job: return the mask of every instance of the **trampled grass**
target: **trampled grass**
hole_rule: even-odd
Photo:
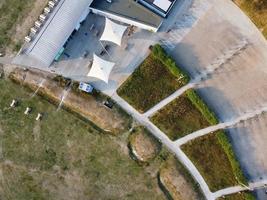
[[[56,111],[57,107],[38,97],[30,98],[32,92],[27,91],[22,87],[6,80],[0,80],[0,126],[1,148],[2,152],[0,164],[0,168],[4,177],[3,189],[0,193],[1,199],[64,199],[116,199],[120,198],[125,199],[164,199],[163,193],[159,190],[156,177],[149,175],[145,170],[129,157],[128,152],[123,151],[127,146],[127,140],[122,137],[115,138],[112,136],[104,134],[90,125],[64,110]],[[13,109],[8,108],[11,100],[16,98],[20,101],[19,106]],[[44,112],[44,119],[38,123],[35,119],[38,112]],[[33,108],[32,113],[26,117],[23,113],[28,105]]]
[[[12,43],[11,32],[16,23],[20,20],[22,20],[22,19],[26,12],[27,14],[31,8],[31,7],[35,1],[33,0],[21,1],[23,0],[6,0],[1,3],[0,1],[0,50],[4,48]],[[19,44],[14,44],[14,47],[17,51],[19,47]]]

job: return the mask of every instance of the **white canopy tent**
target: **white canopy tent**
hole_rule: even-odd
[[[120,46],[121,44],[123,35],[127,28],[127,26],[125,26],[115,23],[107,18],[106,19],[105,28],[103,33],[100,39],[100,40],[104,41],[108,41],[113,42],[118,45]]]
[[[103,81],[107,83],[108,83],[109,77],[112,70],[115,65],[116,64],[102,59],[96,55],[94,53],[93,64],[90,70],[90,71],[87,76],[90,77],[94,77]]]

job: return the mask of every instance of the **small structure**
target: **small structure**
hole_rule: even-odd
[[[96,55],[94,54],[93,64],[90,71],[87,76],[90,77],[94,77],[103,81],[107,83],[108,83],[109,77],[112,70],[115,65],[116,64],[102,59]]]
[[[49,0],[48,5],[51,9],[54,8],[56,3],[52,1],[50,1]]]
[[[35,35],[38,31],[35,27],[32,27],[30,30],[31,34]]]
[[[27,36],[24,38],[25,42],[29,43],[30,42],[31,42],[32,39],[31,36]]]
[[[106,19],[105,28],[103,33],[100,39],[100,40],[105,41],[109,41],[114,43],[120,46],[121,46],[122,38],[127,28],[127,26],[124,26],[116,23],[107,18]]]
[[[45,7],[44,10],[44,12],[46,15],[50,13],[51,11],[52,10],[48,7]]]
[[[24,113],[25,115],[29,115],[32,110],[30,107],[27,107]]]
[[[13,108],[17,106],[17,101],[13,99],[10,105],[11,108]]]
[[[138,2],[151,10],[157,14],[163,17],[167,17],[168,14],[174,5],[176,1],[177,0],[138,0]]]
[[[39,20],[42,22],[44,22],[46,19],[46,15],[42,14],[39,16]]]
[[[35,22],[35,27],[40,28],[42,26],[42,22],[38,20],[36,21]]]
[[[79,85],[79,89],[87,93],[92,93],[94,89],[93,86],[89,85],[91,84],[81,82]]]
[[[37,118],[36,116],[36,121],[38,121],[42,120],[42,116],[43,117],[42,113],[38,113]]]

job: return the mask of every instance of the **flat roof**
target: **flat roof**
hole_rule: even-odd
[[[139,3],[157,12],[161,13],[165,16],[167,15],[176,1],[177,0],[138,0]]]
[[[77,1],[71,0],[61,0],[57,6],[55,7],[42,28],[27,50],[26,54],[30,57],[38,61],[40,66],[49,67],[53,61],[55,57],[71,34],[76,27],[80,20],[85,14],[85,12],[89,12],[89,7],[93,0],[81,0]]]
[[[133,0],[112,0],[112,3],[109,3],[105,0],[94,0],[90,7],[103,11],[104,11],[120,16],[139,22],[148,25],[158,28],[161,24],[163,19],[159,16],[154,13],[150,10],[144,7]]]

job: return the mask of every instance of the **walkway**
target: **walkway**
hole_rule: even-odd
[[[213,193],[215,198],[216,198],[228,195],[233,194],[244,191],[253,191],[257,189],[266,188],[267,186],[267,180],[263,180],[253,183],[249,183],[249,185],[248,187],[244,187],[240,186],[226,188],[218,191],[214,193]]]
[[[12,62],[14,58],[12,57],[0,57],[0,64],[7,65],[12,64]]]
[[[214,196],[211,192],[207,184],[202,176],[194,165],[191,161],[182,151],[176,144],[167,137],[165,133],[164,133],[160,130],[145,116],[141,114],[137,111],[123,99],[116,94],[118,93],[115,93],[112,97],[113,100],[120,106],[137,121],[142,125],[145,127],[157,138],[172,152],[176,155],[176,156],[183,164],[189,171],[190,173],[199,184],[203,192],[208,200],[214,200]]]
[[[239,117],[228,122],[222,123],[212,126],[196,131],[186,136],[175,141],[176,145],[180,146],[187,143],[188,142],[202,136],[206,135],[210,133],[214,133],[214,132],[219,130],[228,128],[233,126],[243,121],[245,121],[256,117],[263,114],[263,113],[267,112],[267,106],[266,106],[262,108],[251,112],[246,113]]]

